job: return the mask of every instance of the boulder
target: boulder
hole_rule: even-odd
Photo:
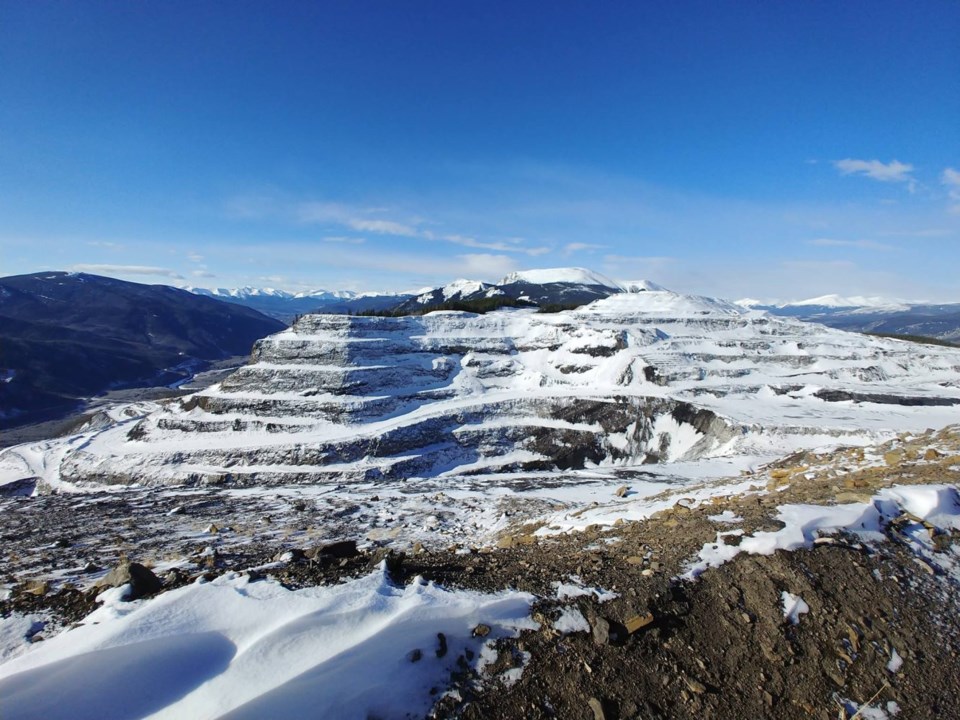
[[[98,582],[99,587],[118,587],[128,584],[132,587],[126,600],[134,600],[158,592],[164,587],[161,581],[149,568],[135,562],[123,561]]]

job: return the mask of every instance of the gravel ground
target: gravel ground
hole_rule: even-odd
[[[938,535],[937,553],[945,558],[943,565],[919,560],[893,524],[886,528],[887,540],[868,544],[844,533],[810,549],[759,556],[742,555],[692,581],[677,580],[703,545],[717,538],[716,514],[729,510],[745,533],[780,528],[775,511],[779,504],[852,502],[893,484],[960,483],[960,435],[956,428],[917,437],[905,436],[866,453],[861,448],[793,455],[756,473],[756,493],[726,497],[692,510],[681,503],[648,519],[564,535],[535,535],[538,525],[517,526],[494,547],[425,547],[407,544],[404,554],[371,544],[358,550],[345,530],[340,545],[331,544],[329,528],[316,528],[312,505],[291,494],[245,496],[220,489],[120,489],[71,495],[14,496],[0,499],[4,599],[0,612],[35,615],[32,640],[38,642],[85,616],[95,605],[96,582],[124,557],[151,565],[168,590],[205,575],[235,570],[273,576],[290,587],[333,583],[365,573],[384,559],[398,584],[420,575],[448,586],[488,590],[511,588],[533,592],[540,598],[534,613],[542,628],[499,643],[497,660],[479,675],[466,659],[450,682],[456,693],[442,696],[433,711],[436,718],[585,718],[851,718],[859,702],[901,718],[960,718],[960,588],[957,574],[942,570],[960,558],[960,535]],[[801,597],[810,610],[794,625],[783,617],[783,592]],[[565,583],[599,590],[569,598],[557,589]],[[512,686],[498,678],[513,666],[525,668]],[[554,627],[561,618],[585,631],[561,633]]]

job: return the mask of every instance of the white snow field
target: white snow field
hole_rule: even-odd
[[[35,718],[73,720],[152,718],[330,718],[358,720],[423,716],[436,699],[429,690],[443,688],[465,648],[477,654],[497,639],[538,625],[528,618],[532,596],[517,592],[488,595],[466,591],[450,592],[420,580],[401,588],[393,587],[383,567],[372,574],[337,586],[290,591],[273,581],[250,582],[247,575],[226,574],[208,583],[197,583],[168,592],[150,600],[122,602],[126,586],[105,592],[102,607],[87,617],[83,624],[0,666],[0,716],[7,720]],[[492,629],[485,639],[471,637],[473,629],[482,623]],[[444,633],[447,650],[438,658],[438,633]]]
[[[646,517],[683,499],[694,506],[717,495],[763,491],[741,474],[794,450],[875,444],[903,433],[960,423],[960,350],[863,336],[752,311],[721,300],[681,295],[640,280],[620,286],[629,290],[575,310],[552,314],[517,309],[480,315],[444,311],[406,318],[304,316],[292,328],[258,342],[250,364],[210,389],[168,403],[116,408],[69,437],[14,447],[0,453],[0,491],[80,493],[91,490],[136,494],[138,504],[173,494],[189,499],[213,491],[284,506],[292,495],[311,501],[311,521],[329,541],[351,537],[361,544],[404,548],[416,543],[477,548],[525,523],[539,520],[541,536]],[[398,589],[380,571],[339,586],[290,591],[270,580],[254,583],[234,574],[126,604],[113,592],[85,623],[0,664],[0,718],[268,717],[395,718],[423,715],[459,653],[436,657],[437,632],[444,633],[451,648],[483,650],[470,631],[481,622],[495,630],[486,641],[530,625],[530,595],[453,592],[422,582]],[[956,527],[955,490],[945,487],[890,488],[868,503],[822,508],[782,506],[783,529],[724,544],[721,534],[742,533],[732,512],[717,514],[718,540],[690,561],[689,578],[740,553],[799,547],[840,528],[869,533],[880,519],[903,509],[931,522]],[[572,611],[557,621],[559,632],[583,632],[584,620]],[[921,525],[914,536],[920,553],[925,548]]]

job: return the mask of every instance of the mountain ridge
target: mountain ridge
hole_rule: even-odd
[[[0,278],[0,368],[6,379],[0,386],[0,428],[59,417],[80,405],[84,399],[112,388],[174,383],[205,367],[210,361],[247,353],[255,340],[283,328],[283,324],[250,309],[163,285],[146,285],[88,274],[53,271]]]
[[[251,363],[215,386],[148,416],[133,427],[110,428],[87,442],[82,453],[69,453],[47,469],[72,482],[224,482],[242,484],[289,482],[366,482],[376,479],[568,469],[691,460],[766,441],[764,433],[862,433],[864,428],[925,423],[941,417],[955,418],[960,399],[958,350],[872,338],[748,310],[723,300],[664,291],[613,294],[577,309],[548,314],[531,310],[482,314],[451,312],[395,317],[306,316],[286,330],[257,342]],[[109,475],[95,458],[111,456]]]

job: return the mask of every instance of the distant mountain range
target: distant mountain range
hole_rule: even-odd
[[[567,481],[563,473],[588,468],[592,472],[759,452],[772,441],[794,449],[812,436],[837,444],[871,431],[942,425],[960,419],[960,350],[864,336],[745,309],[724,300],[651,289],[644,283],[630,284],[637,292],[625,292],[595,275],[547,274],[510,276],[494,287],[507,291],[528,288],[605,288],[608,296],[573,310],[472,313],[439,312],[393,317],[304,316],[289,329],[258,342],[253,360],[218,384],[161,407],[119,430],[93,431],[79,452],[65,442],[8,457],[13,480],[42,477],[74,483],[89,482],[244,486],[336,484],[338,493],[415,485],[465,487],[523,473],[554,474],[558,485]],[[457,281],[445,296],[490,292],[491,288]]]
[[[621,292],[661,288],[647,281],[636,283],[619,283],[592,271],[581,268],[554,268],[511,273],[496,284],[462,278],[443,286],[414,293],[359,293],[323,290],[295,293],[269,288],[208,289],[193,287],[183,288],[190,292],[249,307],[289,323],[297,316],[310,313],[333,314],[353,314],[369,311],[420,312],[452,302],[470,302],[486,298],[502,297],[528,302],[532,305],[580,305]]]
[[[214,360],[249,353],[255,340],[283,329],[283,323],[248,308],[166,286],[138,284],[84,273],[45,272],[0,278],[0,428],[57,418],[77,408],[87,398],[109,389],[168,384],[185,379]]]
[[[524,301],[536,306],[561,305],[582,305],[626,290],[622,285],[597,273],[581,268],[557,268],[510,273],[495,285],[473,280],[460,279],[442,287],[424,292],[401,303],[393,309],[402,312],[415,312],[452,302],[469,302],[483,299],[500,297],[518,301]]]
[[[912,303],[875,297],[845,297],[837,295],[828,295],[802,301],[773,305],[747,299],[736,301],[739,306],[765,311],[775,315],[791,317],[849,331],[927,337],[950,342],[960,341],[960,303],[936,304]]]
[[[84,399],[109,389],[167,384],[188,377],[213,360],[248,353],[256,340],[278,331],[297,316],[310,313],[355,314],[371,310],[417,314],[429,310],[496,298],[553,309],[577,306],[620,294],[664,292],[663,288],[649,281],[619,282],[583,268],[558,268],[511,273],[495,284],[463,279],[414,294],[388,294],[319,291],[297,294],[269,288],[209,289],[145,285],[80,273],[47,272],[0,278],[0,428],[60,417],[78,407]],[[960,304],[914,304],[871,298],[830,295],[777,306],[744,299],[736,305],[852,331],[921,336],[952,342],[960,341]]]
[[[351,291],[337,291],[317,290],[309,292],[293,293],[277,289],[247,287],[231,289],[223,288],[211,289],[185,286],[186,291],[226,302],[253,308],[259,312],[289,324],[296,316],[316,312],[342,314],[391,309],[413,296],[400,293],[355,293]]]
[[[662,287],[649,281],[616,281],[585,268],[552,268],[511,273],[496,283],[465,279],[459,279],[440,287],[411,294],[397,293],[361,293],[321,290],[297,294],[269,288],[214,289],[185,288],[191,292],[246,306],[289,323],[298,315],[316,312],[327,314],[355,314],[367,311],[388,311],[404,313],[416,313],[450,304],[469,303],[487,298],[505,298],[540,306],[576,306],[624,292],[663,291]],[[817,323],[848,331],[929,337],[951,342],[960,341],[960,303],[944,304],[912,303],[880,297],[848,296],[833,294],[782,304],[771,304],[749,299],[736,301],[739,306]]]

